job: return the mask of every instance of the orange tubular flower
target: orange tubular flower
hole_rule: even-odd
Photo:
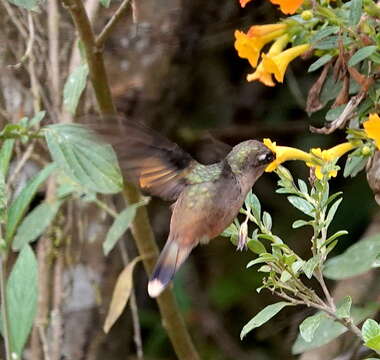
[[[239,57],[247,59],[250,62],[251,66],[255,68],[257,65],[261,50],[268,43],[281,36],[285,31],[287,24],[273,24],[274,26],[268,27],[268,25],[263,25],[263,29],[259,26],[255,26],[251,28],[250,32],[246,33],[236,30],[235,33],[235,48],[238,52]]]
[[[374,140],[378,149],[380,150],[380,118],[378,114],[373,113],[369,115],[369,119],[363,123],[363,126],[366,133],[368,137],[369,138]]]
[[[247,34],[250,37],[260,37],[279,30],[285,30],[287,26],[286,24],[282,23],[277,23],[275,24],[255,25],[251,26]]]
[[[242,8],[244,8],[246,4],[250,2],[252,0],[241,0],[239,1]]]
[[[302,54],[310,48],[310,44],[302,44],[304,45],[299,45],[286,50],[274,56],[270,56],[263,54],[263,64],[265,71],[270,72],[268,73],[273,73],[275,77],[278,82],[282,83],[287,67],[291,61]]]
[[[294,14],[299,7],[300,7],[303,2],[303,0],[270,0],[272,4],[280,6],[280,10],[285,14]],[[252,0],[240,0],[240,4],[242,8],[243,8]]]
[[[264,85],[273,87],[275,84],[272,78],[272,74],[264,69],[263,62],[261,62],[258,66],[255,72],[247,75],[247,81],[251,82],[257,80],[263,83]],[[289,40],[289,34],[284,34],[275,41],[266,56],[274,56],[280,53],[286,46]]]
[[[303,0],[270,0],[272,4],[279,5],[282,12],[282,13],[287,14],[294,14],[299,7],[300,7],[303,2]],[[241,0],[243,1],[245,0]]]

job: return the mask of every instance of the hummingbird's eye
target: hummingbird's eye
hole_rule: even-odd
[[[258,157],[258,161],[260,165],[263,165],[271,163],[274,159],[275,161],[275,154],[271,152],[267,152],[267,153],[260,154]]]

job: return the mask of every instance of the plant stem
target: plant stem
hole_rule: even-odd
[[[66,6],[72,17],[84,47],[89,68],[90,78],[93,86],[101,115],[116,115],[116,111],[112,100],[111,93],[101,50],[96,45],[95,37],[85,9],[81,0],[60,0]],[[162,319],[163,325],[167,332],[179,360],[198,360],[199,356],[191,339],[171,289],[167,289],[157,299]],[[158,250],[145,207],[141,207],[137,209],[132,226],[132,233],[134,237],[136,245],[140,254],[144,258],[143,262],[147,273],[150,274],[158,257]],[[140,191],[131,185],[125,185],[123,196],[130,205],[139,201],[141,197]],[[145,256],[149,254],[154,256]]]
[[[3,331],[6,355],[6,360],[12,360],[12,351],[10,341],[10,331],[8,318],[8,314],[6,296],[5,290],[6,284],[5,272],[6,270],[6,255],[4,254],[0,254],[0,286],[2,310],[1,313],[2,315]]]
[[[120,6],[113,15],[112,17],[105,26],[98,37],[96,39],[96,44],[98,47],[102,47],[107,38],[117,24],[118,22],[126,12],[127,9],[130,2],[130,0],[124,0]]]

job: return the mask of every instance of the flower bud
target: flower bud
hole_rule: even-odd
[[[313,12],[310,10],[306,10],[301,13],[301,18],[306,21],[311,20],[313,17]]]
[[[371,148],[369,146],[365,145],[366,146],[363,146],[361,150],[361,154],[364,156],[367,156],[371,154]]]

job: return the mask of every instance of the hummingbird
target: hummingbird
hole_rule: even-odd
[[[275,159],[275,154],[258,140],[247,140],[233,147],[222,161],[209,165],[201,164],[180,147],[163,136],[142,124],[123,119],[117,126],[109,124],[97,129],[104,141],[112,145],[118,158],[120,168],[124,178],[136,184],[146,193],[173,202],[169,236],[162,250],[148,284],[148,294],[152,297],[157,297],[168,285],[179,268],[187,258],[194,247],[220,235],[233,221],[242,206],[247,194],[264,171],[267,165]]]

